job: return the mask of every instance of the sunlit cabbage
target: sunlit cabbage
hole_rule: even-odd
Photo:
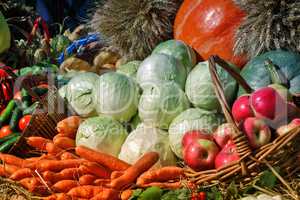
[[[96,114],[95,105],[93,99],[93,90],[95,83],[99,78],[97,74],[89,72],[85,72],[78,75],[77,75],[72,78],[67,85],[67,87],[65,93],[66,98],[68,102],[76,112],[80,115],[84,117],[95,116]]]
[[[148,152],[156,152],[160,154],[160,159],[156,165],[156,167],[176,165],[176,157],[172,151],[170,145],[168,136],[168,132],[149,126],[143,125],[145,124],[140,124],[137,129],[130,133],[123,145],[120,153],[119,158],[131,164],[133,164],[144,154]]]
[[[164,54],[152,54],[152,55],[145,59],[141,64],[138,70],[137,75],[137,81],[143,89],[145,89],[154,85],[158,85],[163,83],[166,82],[172,81],[176,83],[183,89],[184,89],[187,73],[186,68],[182,65],[180,61],[175,58],[175,57]]]
[[[208,61],[198,63],[190,73],[187,78],[186,84],[185,91],[191,103],[196,107],[208,110],[220,110],[220,106],[219,101],[216,96],[212,80],[210,74]],[[225,96],[229,104],[235,99],[237,92],[238,85],[234,78],[227,72],[221,67],[217,66],[217,71],[221,82],[224,89]],[[232,67],[235,69],[237,68]]]
[[[109,72],[102,75],[94,84],[95,85],[93,95],[95,101],[96,109],[99,114],[103,114],[108,115],[119,121],[123,122],[127,122],[136,114],[139,98],[139,88],[136,82],[131,78],[123,74],[116,72]]]
[[[197,61],[195,51],[190,47],[181,41],[177,40],[169,40],[159,44],[153,51],[153,53],[161,53],[166,54],[172,56],[176,58],[182,63],[185,68],[186,66],[186,68],[189,73],[194,66],[195,66]]]
[[[168,129],[169,125],[173,119],[183,111],[189,108],[189,102],[185,94],[176,83],[172,82],[168,82],[161,85],[158,85],[147,88],[143,93],[140,100],[138,109],[139,111],[139,115],[141,119],[145,124],[150,125],[163,129]]]
[[[141,63],[141,61],[139,61],[135,60],[137,61],[132,61],[118,67],[117,72],[122,73],[134,79],[136,79],[136,75],[139,67]]]
[[[183,137],[186,132],[194,130],[203,130],[209,134],[210,134],[220,125],[224,122],[224,120],[223,115],[217,113],[212,111],[209,111],[197,108],[192,108],[183,112],[174,119],[170,125],[169,130],[169,135],[171,147],[174,153],[180,158],[182,158],[182,146],[181,142]]]
[[[114,156],[118,156],[122,146],[128,134],[124,127],[117,121],[107,116],[97,116],[99,117],[94,117],[86,119],[85,121],[81,123],[77,132],[76,139],[76,146],[83,145],[93,149],[107,153]]]

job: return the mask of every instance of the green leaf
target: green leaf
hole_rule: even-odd
[[[227,189],[227,194],[228,194],[236,198],[240,197],[239,196],[238,188],[237,187],[234,181],[232,182],[231,182]]]
[[[265,187],[272,189],[276,184],[277,180],[277,177],[269,170],[265,170],[267,171],[264,171],[262,175],[261,175],[259,180],[258,183],[260,186]],[[277,169],[276,171],[278,171]]]
[[[217,187],[212,187],[210,191],[206,192],[207,196],[207,199],[210,200],[223,200],[222,194],[218,189]]]
[[[140,196],[143,191],[142,189],[139,189],[135,190],[129,200],[137,200],[139,196]]]
[[[190,200],[191,193],[188,189],[184,188],[183,189],[173,190],[166,192],[161,198],[161,200]]]

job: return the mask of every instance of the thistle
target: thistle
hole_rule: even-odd
[[[92,19],[91,24],[92,29],[101,33],[107,42],[109,46],[118,51],[118,53],[128,60],[138,60],[143,59],[150,54],[153,48],[162,41],[172,38],[173,30],[173,22],[178,9],[182,1],[183,0],[107,0],[104,5],[98,8]]]
[[[239,7],[247,13],[247,15],[244,21],[241,25],[236,34],[235,54],[245,53],[251,58],[256,56],[266,51],[278,49],[283,49],[293,51],[300,51],[300,0],[234,0]]]

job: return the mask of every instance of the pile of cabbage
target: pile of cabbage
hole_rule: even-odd
[[[158,45],[149,57],[142,61],[132,61],[121,66],[114,72],[108,72],[100,76],[91,72],[87,72],[76,75],[60,92],[77,113],[86,119],[79,127],[76,140],[77,145],[85,145],[92,148],[109,153],[129,163],[133,163],[145,153],[151,151],[157,151],[160,155],[160,160],[156,166],[175,165],[178,160],[182,158],[182,148],[181,141],[183,136],[187,131],[196,130],[203,130],[210,135],[224,120],[212,83],[209,73],[208,62],[201,62],[196,65],[196,56],[194,51],[181,41],[169,40]],[[224,88],[226,98],[230,102],[235,98],[237,91],[237,83],[229,74],[219,67],[218,72]]]

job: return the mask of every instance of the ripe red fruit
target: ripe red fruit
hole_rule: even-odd
[[[242,122],[243,121],[247,118],[249,117],[253,117],[254,115],[254,114],[251,108],[249,99],[251,98],[248,96],[240,96],[234,103],[232,109],[232,113],[234,120],[238,123]]]
[[[182,140],[182,144],[183,148],[187,147],[189,145],[193,142],[199,139],[204,139],[213,140],[212,136],[204,131],[196,130],[192,130],[194,131],[190,131],[185,133],[183,138]]]
[[[219,147],[223,148],[227,143],[230,139],[233,139],[235,132],[235,128],[234,130],[233,124],[229,123],[225,123],[225,124],[220,125],[213,134],[214,139],[215,141],[219,146]]]
[[[32,116],[30,115],[26,115],[19,120],[19,125],[18,123],[19,127],[19,128],[22,132],[29,124]]]
[[[236,146],[232,140],[229,140],[228,142],[221,151],[220,151],[215,160],[215,165],[216,169],[220,168],[229,164],[240,159],[240,157],[237,151],[237,150]]]

